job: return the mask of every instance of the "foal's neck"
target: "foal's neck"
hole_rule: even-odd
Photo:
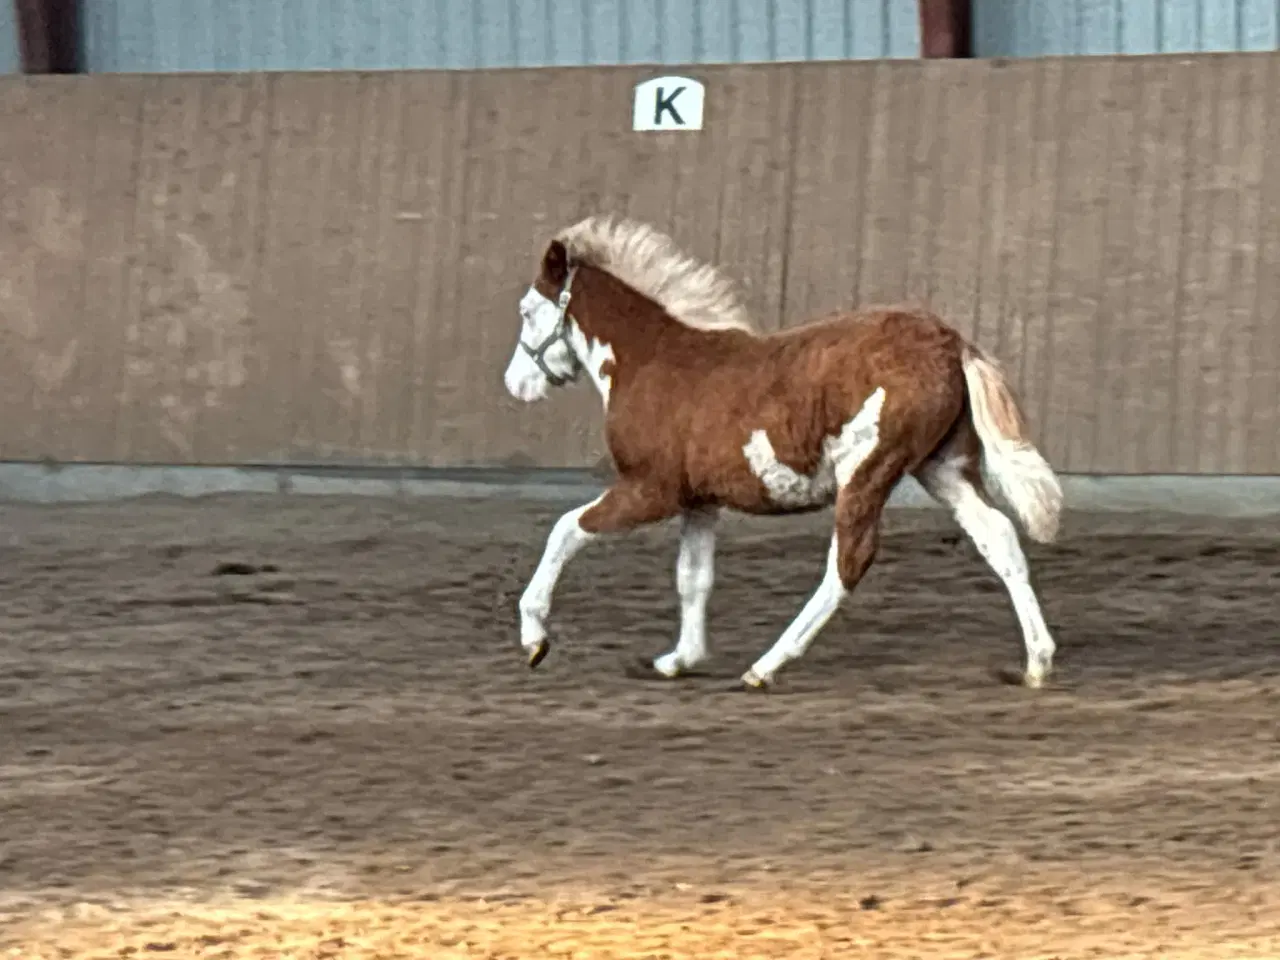
[[[633,363],[649,359],[664,336],[682,327],[663,307],[606,272],[592,267],[581,270],[580,292],[574,294],[574,300],[580,303],[575,319],[587,343],[597,342],[610,348],[615,359],[625,358]]]

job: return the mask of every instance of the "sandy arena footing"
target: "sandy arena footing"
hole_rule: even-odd
[[[1029,551],[1048,618],[1060,641],[1059,672],[1042,692],[999,684],[992,674],[1021,662],[1016,626],[1000,584],[941,513],[895,513],[870,576],[771,695],[742,694],[733,681],[799,609],[823,568],[827,519],[729,521],[722,535],[709,623],[715,658],[704,676],[671,683],[636,676],[635,659],[668,649],[676,630],[671,526],[592,546],[569,568],[556,599],[553,654],[532,674],[518,651],[515,603],[558,508],[519,501],[242,496],[0,508],[0,947],[21,958],[176,957],[370,958],[717,957],[1268,958],[1280,954],[1280,520],[1209,520],[1146,514],[1068,517],[1062,543]]]

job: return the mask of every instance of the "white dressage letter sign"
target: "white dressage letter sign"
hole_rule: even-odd
[[[634,90],[633,117],[633,131],[702,130],[705,88],[701,82],[687,77],[666,76],[652,79],[637,84]]]

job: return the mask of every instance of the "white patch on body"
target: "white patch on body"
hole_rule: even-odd
[[[991,506],[964,474],[965,459],[953,458],[926,466],[918,474],[922,484],[933,497],[948,508],[988,564],[1003,582],[1011,598],[1023,635],[1027,658],[1026,681],[1029,686],[1038,687],[1050,671],[1056,647],[1046,623],[1036,594],[1030,582],[1028,565],[1013,522],[1001,511]]]
[[[838,490],[849,482],[859,467],[876,447],[879,439],[879,424],[885,398],[883,387],[876,389],[865,401],[857,413],[843,425],[840,433],[824,438],[822,456],[812,475],[805,475],[780,462],[766,432],[762,429],[753,431],[743,451],[751,470],[761,481],[771,501],[779,506],[795,508],[830,504],[834,500]]]
[[[850,481],[857,470],[874,450],[879,440],[879,424],[886,395],[883,387],[878,387],[864,402],[858,413],[848,421],[836,437],[827,437],[824,442],[824,460],[831,463],[837,487],[843,487]]]
[[[753,431],[743,451],[751,470],[761,481],[770,500],[777,505],[785,507],[801,507],[832,502],[836,490],[834,472],[824,456],[813,476],[805,475],[780,462],[766,432],[760,429]]]
[[[570,336],[573,346],[601,397],[604,408],[607,410],[610,398],[612,385],[612,377],[601,372],[606,363],[616,362],[614,351],[610,345],[594,337],[588,340],[575,323]]]

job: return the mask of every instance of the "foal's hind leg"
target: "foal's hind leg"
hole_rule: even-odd
[[[557,520],[549,536],[539,563],[519,602],[521,625],[521,644],[527,654],[530,667],[536,667],[548,653],[546,621],[550,613],[553,593],[564,567],[582,548],[602,534],[622,532],[667,518],[674,512],[672,499],[642,485],[623,482],[613,487],[596,500],[567,512]]]
[[[958,453],[931,460],[916,472],[916,476],[931,495],[948,508],[988,564],[1004,583],[1013,604],[1023,635],[1027,659],[1024,681],[1028,687],[1040,687],[1052,668],[1055,646],[1030,579],[1028,566],[1014,523],[1003,513],[991,505],[983,493],[975,454]]]
[[[675,677],[705,660],[708,653],[706,637],[706,608],[714,581],[715,527],[719,513],[714,509],[687,510],[682,519],[676,577],[681,606],[680,635],[675,649],[655,659],[653,665],[656,671],[666,677]]]
[[[873,561],[879,542],[879,525],[884,505],[903,471],[903,465],[896,458],[880,458],[866,464],[838,493],[835,509],[835,528],[828,551],[825,575],[818,588],[775,644],[743,675],[742,680],[749,688],[763,689],[771,684],[777,671],[785,664],[802,656],[816,636],[836,611],[844,597],[856,587]]]

